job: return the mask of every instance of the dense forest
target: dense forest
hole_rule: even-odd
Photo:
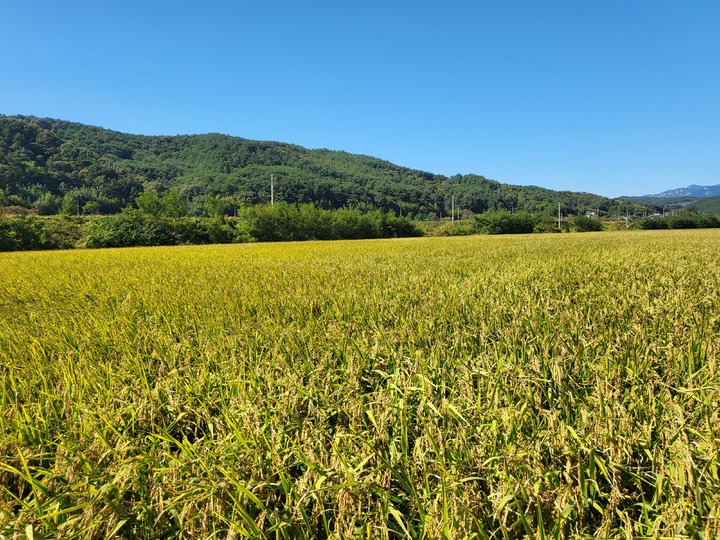
[[[130,135],[77,123],[32,117],[0,116],[0,207],[26,208],[41,215],[113,214],[129,207],[151,206],[162,201],[175,206],[167,213],[193,216],[234,215],[240,208],[270,202],[270,177],[274,177],[274,200],[292,204],[311,204],[320,209],[356,209],[362,211],[378,210],[421,220],[449,216],[453,195],[456,209],[461,215],[502,210],[554,214],[560,209],[564,215],[583,215],[587,210],[609,216],[631,212],[639,215],[649,211],[643,204],[584,193],[555,191],[533,186],[511,186],[473,174],[448,177],[403,167],[372,157],[322,149],[311,150],[290,144],[250,140],[218,134],[166,136]]]

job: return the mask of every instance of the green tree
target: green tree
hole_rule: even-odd
[[[171,188],[162,199],[162,208],[164,214],[170,217],[180,217],[187,214],[187,206],[180,193],[179,188]]]
[[[147,191],[145,191],[135,198],[135,204],[140,211],[146,214],[156,216],[160,214],[163,207],[160,199],[156,193]]]
[[[101,214],[101,204],[96,201],[88,201],[83,205],[82,209],[82,213],[86,215]]]
[[[62,215],[74,215],[78,213],[78,209],[79,201],[76,195],[72,193],[68,193],[63,197],[58,213]]]
[[[226,202],[223,198],[216,195],[206,195],[204,202],[204,207],[205,211],[209,217],[214,218],[220,218],[224,216],[225,206],[226,208]]]
[[[49,192],[45,192],[35,201],[34,205],[40,215],[52,215],[57,213],[60,208],[62,200],[59,197],[55,196]]]

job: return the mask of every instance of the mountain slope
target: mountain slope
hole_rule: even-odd
[[[510,186],[476,175],[449,177],[403,167],[372,157],[326,150],[311,150],[291,144],[251,140],[219,134],[167,136],[131,135],[71,122],[41,118],[0,116],[0,206],[15,205],[38,209],[39,213],[73,212],[80,211],[110,213],[119,211],[144,191],[162,194],[176,187],[191,213],[202,214],[209,199],[222,197],[232,205],[269,202],[271,174],[275,179],[275,200],[291,203],[312,203],[323,208],[378,208],[417,216],[448,215],[453,194],[456,208],[476,213],[498,209],[556,212],[559,203],[564,214],[579,214],[591,209],[614,215],[626,203],[586,193],[559,192],[533,186]]]
[[[720,215],[720,195],[716,195],[716,196],[700,198],[686,208],[699,214]]]

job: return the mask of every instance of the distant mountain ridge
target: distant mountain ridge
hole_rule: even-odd
[[[700,197],[700,198],[717,196],[720,195],[720,185],[702,186],[693,184],[686,187],[678,188],[655,194],[644,195],[643,198],[661,198],[665,199],[669,198],[688,197]]]

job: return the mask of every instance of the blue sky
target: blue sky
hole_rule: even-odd
[[[0,113],[60,118],[136,134],[220,133],[372,155],[405,166],[447,175],[476,173],[507,183],[598,193],[606,196],[639,195],[694,184],[720,184],[720,2],[716,0],[618,0],[368,1],[356,2],[126,0],[122,2],[7,0],[0,5],[2,65],[0,84]]]

